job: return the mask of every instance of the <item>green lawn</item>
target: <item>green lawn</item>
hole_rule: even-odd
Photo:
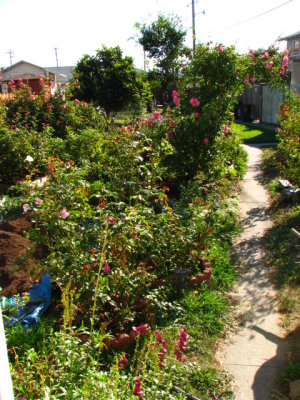
[[[276,137],[275,128],[274,126],[274,130],[258,127],[260,126],[254,126],[242,123],[235,123],[234,126],[244,143],[268,143],[277,142]]]

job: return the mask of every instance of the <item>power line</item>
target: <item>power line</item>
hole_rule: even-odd
[[[255,16],[251,17],[247,19],[231,25],[213,30],[208,31],[209,33],[223,30],[231,28],[245,23],[262,16],[267,14],[289,3],[295,1],[293,0],[288,0],[288,1],[278,6],[264,12]]]

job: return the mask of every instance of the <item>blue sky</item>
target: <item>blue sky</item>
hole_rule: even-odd
[[[96,49],[106,46],[120,46],[124,55],[133,56],[136,67],[143,68],[143,51],[133,38],[137,32],[134,27],[136,22],[151,22],[157,18],[158,12],[167,15],[177,15],[182,19],[182,24],[187,31],[187,44],[192,47],[192,13],[191,0],[46,0],[0,0],[0,67],[8,66],[10,62],[9,50],[13,51],[13,63],[23,60],[42,66],[56,66],[55,46],[57,49],[59,66],[74,65],[85,54],[94,54]],[[195,2],[196,18],[196,33],[197,41],[219,43],[226,45],[235,45],[237,50],[242,53],[247,52],[249,48],[267,47],[275,42],[277,38],[300,30],[300,0],[199,0]],[[281,43],[281,48],[285,45]]]

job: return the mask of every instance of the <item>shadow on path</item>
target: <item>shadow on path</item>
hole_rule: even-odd
[[[285,340],[274,334],[265,330],[258,326],[254,325],[252,329],[257,332],[264,336],[267,340],[273,342],[277,347],[277,351],[275,356],[268,360],[260,367],[255,375],[252,387],[253,392],[255,400],[266,400],[270,399],[270,392],[272,396],[272,389],[274,389],[274,380],[279,377],[283,370],[285,366],[287,361],[286,356],[286,345]]]

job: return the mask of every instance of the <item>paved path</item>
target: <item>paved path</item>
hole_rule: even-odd
[[[225,346],[222,359],[224,366],[233,377],[236,387],[236,399],[241,400],[269,400],[275,377],[282,367],[284,362],[284,348],[282,338],[283,333],[279,327],[280,319],[276,309],[276,291],[270,281],[270,272],[264,262],[265,253],[261,240],[264,234],[272,225],[267,212],[268,199],[266,191],[259,181],[261,174],[260,168],[261,162],[261,151],[257,146],[244,146],[248,154],[248,169],[242,184],[240,197],[241,221],[243,230],[235,246],[235,252],[242,272],[236,290],[232,295],[237,304],[238,312],[237,320],[238,328],[236,332],[232,334]]]

